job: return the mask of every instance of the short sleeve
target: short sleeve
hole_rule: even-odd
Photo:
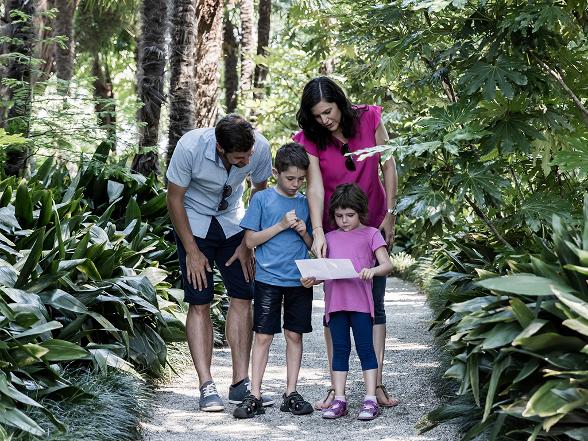
[[[370,120],[373,128],[374,134],[381,120],[382,116],[382,106],[371,105],[369,106],[368,107],[368,112],[370,116]]]
[[[259,192],[255,193],[251,200],[248,208],[244,216],[241,221],[240,226],[241,228],[254,231],[261,231],[262,204],[263,192]]]
[[[313,142],[307,139],[302,130],[292,137],[293,140],[303,146],[306,152],[311,155],[318,157],[319,155],[317,145]]]
[[[372,236],[372,251],[375,251],[374,252],[378,249],[382,247],[386,247],[386,243],[380,231],[380,230],[374,228],[373,231],[374,229]]]
[[[271,176],[272,170],[272,158],[270,146],[268,141],[261,135],[256,133],[256,137],[258,144],[257,148],[261,151],[256,165],[254,169],[252,170],[251,175],[252,182],[255,184],[265,181]]]
[[[183,188],[187,188],[191,182],[192,176],[192,158],[189,150],[184,145],[182,142],[178,141],[169,164],[166,174],[168,181]]]

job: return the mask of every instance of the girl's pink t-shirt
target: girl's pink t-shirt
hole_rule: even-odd
[[[378,228],[386,215],[386,198],[385,191],[379,176],[379,170],[380,152],[359,162],[356,156],[352,156],[356,166],[356,171],[348,171],[345,165],[345,158],[341,153],[339,143],[332,142],[327,145],[325,150],[320,151],[315,143],[307,139],[301,130],[292,139],[302,145],[309,154],[318,158],[325,192],[324,198],[323,225],[325,232],[330,231],[336,227],[330,223],[328,215],[328,205],[331,196],[338,185],[346,183],[357,183],[368,197],[368,205],[369,209],[367,225]],[[377,145],[375,133],[381,119],[382,107],[369,105],[356,106],[360,113],[355,136],[348,140],[349,150],[353,152]]]
[[[364,268],[373,268],[376,261],[375,252],[379,247],[385,247],[386,243],[380,231],[376,228],[364,226],[360,227],[350,231],[334,230],[326,234],[327,248],[327,257],[335,259],[349,258],[358,274]],[[339,311],[349,311],[369,313],[374,318],[374,308],[372,292],[372,281],[366,281],[359,278],[349,279],[326,280],[324,284],[325,296],[325,313],[327,324],[331,313]]]

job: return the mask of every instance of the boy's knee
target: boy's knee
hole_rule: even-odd
[[[302,342],[302,334],[293,331],[285,330],[284,329],[284,334],[287,341],[287,342],[291,343],[298,344]]]
[[[273,334],[272,334],[255,333],[255,343],[259,345],[263,345],[265,346],[270,344],[273,340]]]

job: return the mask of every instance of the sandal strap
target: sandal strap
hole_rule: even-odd
[[[330,394],[333,393],[333,394],[335,393],[335,389],[333,388],[329,388],[327,391],[326,397],[324,398],[323,403],[326,403],[329,398]]]
[[[383,393],[387,400],[390,400],[390,397],[387,390],[385,385],[381,384],[376,386],[376,389],[381,389]]]

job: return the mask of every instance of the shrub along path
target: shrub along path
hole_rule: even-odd
[[[353,350],[348,385],[348,398],[351,410],[350,415],[335,421],[322,420],[319,411],[303,417],[279,411],[280,398],[285,386],[285,360],[283,335],[278,335],[274,340],[264,381],[264,392],[273,394],[277,402],[265,414],[249,420],[237,420],[232,417],[233,405],[228,405],[224,413],[199,413],[196,375],[192,366],[157,391],[153,416],[142,424],[145,441],[216,440],[255,439],[260,438],[286,440],[356,439],[361,440],[375,439],[405,441],[450,441],[458,438],[451,427],[438,428],[423,435],[418,435],[414,426],[421,416],[438,404],[431,380],[438,363],[427,328],[431,317],[423,295],[419,293],[414,285],[396,278],[388,278],[386,305],[388,317],[388,336],[385,361],[385,384],[401,402],[399,406],[384,410],[381,416],[372,422],[356,421],[355,416],[364,392],[359,362]],[[326,360],[321,323],[324,305],[322,287],[316,287],[313,314],[314,332],[305,336],[303,361],[298,391],[308,400],[312,402],[324,396],[328,383],[325,367]],[[230,354],[228,349],[215,350],[213,374],[219,390],[226,398],[230,382]]]

